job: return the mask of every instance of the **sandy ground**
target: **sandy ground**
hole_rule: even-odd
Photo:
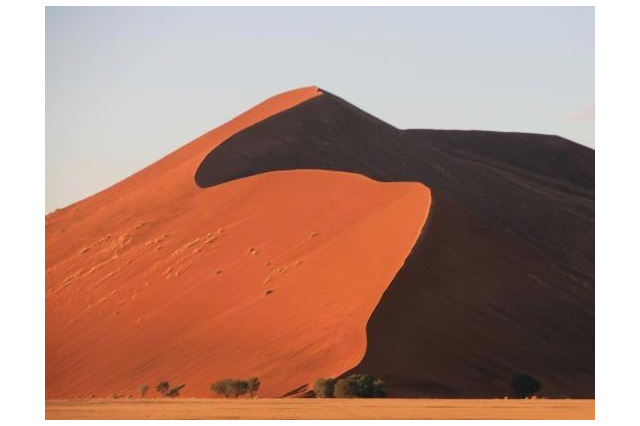
[[[233,400],[211,399],[147,400],[103,400],[51,400],[46,402],[46,419],[320,419],[542,419],[595,419],[595,400],[504,400],[500,399],[480,400],[404,399],[365,400],[322,399],[247,399]]]

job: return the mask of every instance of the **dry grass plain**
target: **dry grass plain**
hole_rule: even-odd
[[[595,400],[562,400],[554,399],[518,400],[492,399],[488,400],[418,399],[242,399],[235,400],[213,399],[171,399],[134,399],[46,400],[46,419],[322,419],[595,419]]]

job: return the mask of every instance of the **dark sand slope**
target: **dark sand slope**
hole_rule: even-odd
[[[435,198],[427,228],[405,265],[385,294],[368,325],[368,351],[355,372],[373,372],[387,379],[393,396],[492,397],[508,394],[509,382],[513,375],[523,372],[531,374],[542,382],[544,395],[554,397],[594,397],[593,292],[567,280],[562,266],[550,261],[509,234],[484,224],[446,198]]]
[[[577,263],[580,270],[593,275],[594,229],[594,151],[556,136],[476,132],[479,136],[468,137],[460,143],[468,147],[467,152],[448,146],[448,141],[463,132],[429,131],[400,131],[326,91],[322,95],[246,129],[223,143],[207,156],[196,172],[196,182],[203,187],[269,171],[295,169],[314,169],[337,170],[363,174],[379,181],[410,181],[421,182],[477,215],[480,219],[512,233],[563,260]],[[504,151],[505,139],[522,149],[514,148],[500,156],[490,153]],[[491,148],[475,149],[478,155],[469,155],[475,145],[487,145]]]
[[[594,151],[555,136],[485,132],[398,130],[327,92],[246,129],[231,137],[208,155],[198,169],[195,179],[199,186],[206,187],[269,171],[296,169],[323,169],[359,173],[381,181],[417,181],[431,187],[434,206],[417,245],[376,308],[367,328],[368,345],[364,360],[352,371],[369,372],[387,379],[392,396],[499,397],[508,394],[511,376],[526,371],[541,380],[544,394],[551,397],[594,397]]]

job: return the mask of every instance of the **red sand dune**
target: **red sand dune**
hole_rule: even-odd
[[[320,94],[316,88],[305,88],[274,97],[173,153],[140,172],[102,192],[46,217],[46,398],[105,396],[112,394],[135,395],[142,384],[154,385],[161,380],[186,384],[182,396],[210,396],[209,386],[213,381],[227,377],[259,376],[262,382],[260,396],[280,396],[324,376],[336,376],[357,365],[366,352],[366,324],[380,298],[406,258],[423,228],[430,203],[430,191],[420,183],[379,183],[359,175],[322,171],[293,171],[269,173],[202,190],[194,181],[194,172],[206,154],[231,135],[267,117]]]
[[[513,375],[527,372],[540,380],[544,397],[594,397],[594,151],[557,136],[518,133],[399,130],[325,91],[312,87],[277,95],[105,191],[46,217],[46,389],[48,398],[135,393],[138,386],[168,380],[173,384],[187,383],[183,396],[210,396],[209,385],[220,378],[258,376],[263,381],[260,396],[302,395],[315,378],[360,372],[384,378],[391,397],[495,398],[507,395]]]

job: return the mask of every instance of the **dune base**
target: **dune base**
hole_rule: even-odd
[[[174,400],[144,399],[111,400],[106,399],[90,400],[51,400],[46,402],[46,419],[253,419],[509,419],[513,420],[528,419],[595,419],[595,399],[548,399],[526,400],[490,399],[353,399],[243,399],[234,400],[214,399],[178,399]]]

